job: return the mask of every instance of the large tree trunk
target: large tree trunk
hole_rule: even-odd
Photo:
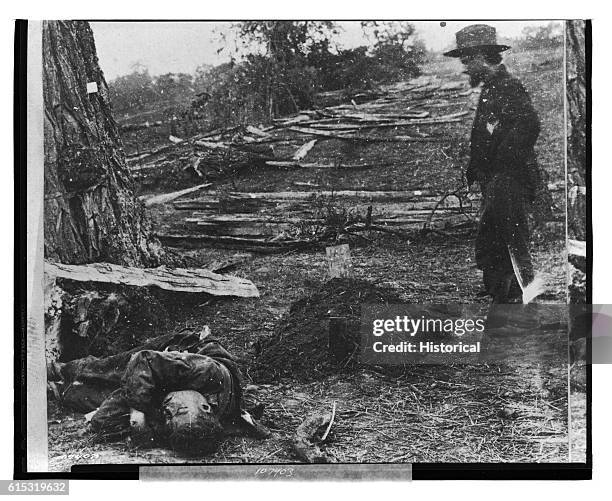
[[[75,21],[51,21],[43,23],[43,86],[45,115],[44,119],[45,215],[44,219],[45,257],[68,264],[76,264],[104,261],[131,266],[157,266],[162,251],[159,242],[151,236],[150,229],[142,204],[134,195],[132,178],[127,168],[117,125],[112,117],[107,85],[98,63],[92,30],[87,22]]]
[[[586,216],[587,212],[586,193],[586,125],[587,103],[585,44],[585,22],[581,20],[566,21],[566,71],[567,119],[567,156],[568,174],[567,178],[568,188],[568,235],[569,239],[581,242],[586,240],[587,228]],[[570,250],[570,302],[575,303],[586,303],[586,251],[583,256]],[[575,245],[571,248],[586,249],[586,246]]]
[[[567,119],[568,213],[568,247],[570,275],[569,294],[570,303],[574,305],[570,307],[570,360],[572,364],[570,374],[570,406],[573,428],[570,433],[570,454],[573,461],[586,461],[586,452],[585,445],[588,440],[586,436],[583,411],[573,402],[576,389],[587,382],[588,374],[586,362],[591,361],[588,355],[590,346],[591,316],[590,306],[584,304],[591,300],[587,297],[586,284],[588,270],[586,265],[587,245],[587,219],[586,182],[588,178],[586,158],[587,148],[586,136],[587,108],[585,22],[581,20],[566,21],[566,73]]]
[[[567,124],[567,146],[568,188],[569,197],[568,204],[568,226],[569,238],[586,241],[586,91],[585,44],[585,22],[581,20],[566,21],[566,73],[567,77],[566,86],[568,123]]]
[[[577,253],[570,249],[586,249],[586,245],[578,245],[586,240],[587,230],[586,173],[586,127],[587,103],[585,41],[585,22],[581,20],[566,21],[566,85],[567,107],[567,156],[568,210],[567,214],[568,236],[570,240],[578,240],[569,248],[570,271],[570,303],[586,303],[586,251]]]
[[[567,72],[567,102],[569,119],[568,126],[568,171],[580,177],[581,184],[584,185],[586,164],[586,86],[585,59],[585,22],[581,20],[567,21],[566,26],[567,60],[566,68]]]

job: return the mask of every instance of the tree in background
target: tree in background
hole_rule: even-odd
[[[327,21],[248,21],[236,25],[244,49],[256,50],[256,54],[247,56],[242,63],[247,67],[248,83],[261,95],[268,119],[312,106],[315,92],[321,91],[371,88],[374,84],[415,77],[420,73],[419,66],[423,62],[425,53],[423,44],[416,39],[414,26],[409,23],[397,22],[365,22],[361,25],[373,42],[373,47],[361,47],[343,50],[338,47],[334,39],[340,30],[335,23]]]
[[[200,88],[211,96],[206,107],[206,112],[213,128],[248,122],[266,121],[267,117],[264,112],[266,108],[265,97],[265,90],[258,88],[268,80],[265,75],[254,76],[247,70],[247,66],[243,64],[237,64],[233,61],[216,66],[206,73],[206,77],[199,80]],[[257,65],[261,69],[265,65]]]
[[[410,53],[412,47],[419,42],[416,36],[415,26],[408,22],[390,21],[362,21],[361,25],[366,37],[373,42],[374,48],[384,46],[398,46]]]
[[[546,48],[563,47],[564,39],[563,29],[560,23],[551,21],[545,26],[527,26],[522,31],[523,38],[520,42],[520,47],[524,49],[541,49]]]
[[[297,112],[301,108],[311,106],[316,86],[316,77],[313,71],[308,65],[307,55],[313,45],[325,39],[328,43],[337,30],[335,23],[328,21],[246,21],[236,25],[237,31],[243,46],[253,47],[262,52],[261,57],[256,54],[247,56],[244,64],[251,83],[257,86],[259,93],[263,98],[268,119],[291,112]],[[259,75],[263,76],[263,82],[258,79]]]
[[[195,93],[194,82],[194,76],[184,73],[168,73],[154,78],[153,87],[156,95],[162,100],[168,103],[184,104],[194,97]]]
[[[169,73],[152,78],[146,67],[140,66],[131,73],[117,78],[109,83],[109,91],[114,111],[120,115],[140,112],[150,109],[152,105],[160,107],[164,106],[189,103],[196,93],[195,76],[184,73]]]
[[[264,54],[277,62],[287,62],[304,55],[308,52],[311,45],[322,40],[330,40],[332,36],[338,33],[338,29],[335,23],[330,21],[246,21],[236,25],[242,43],[251,46],[255,44],[263,48]]]
[[[425,62],[426,50],[424,44],[416,36],[416,31],[413,25],[407,22],[375,21],[365,21],[361,23],[365,33],[374,42],[372,54],[379,64],[380,74],[380,81],[394,81],[412,78],[420,74],[420,66]]]
[[[413,24],[402,22],[363,22],[362,26],[370,41],[370,45],[348,49],[341,49],[335,40],[340,31],[336,23],[325,21],[247,21],[232,25],[235,36],[229,39],[221,33],[226,49],[231,51],[231,61],[214,67],[207,65],[200,66],[193,77],[181,74],[169,74],[151,79],[141,67],[131,75],[111,82],[116,111],[124,113],[126,103],[134,102],[134,111],[140,111],[141,102],[131,96],[140,88],[147,89],[147,98],[161,110],[163,104],[171,104],[170,114],[180,116],[174,109],[180,106],[186,106],[202,93],[206,94],[205,114],[207,123],[215,127],[258,122],[267,122],[276,117],[293,113],[313,107],[316,93],[324,91],[347,90],[349,95],[352,91],[371,89],[376,85],[419,76],[426,52],[424,46],[417,38]],[[230,50],[232,40],[239,42]],[[115,91],[122,95],[115,98]]]
[[[193,85],[197,92],[202,92],[207,87],[211,72],[215,67],[211,65],[207,64],[201,64],[196,68],[195,73],[193,79]]]
[[[110,82],[109,87],[109,93],[113,109],[117,114],[133,113],[144,110],[152,103],[156,101],[158,97],[154,88],[153,79],[150,75],[147,68],[138,63],[133,66],[132,73],[117,78]]]

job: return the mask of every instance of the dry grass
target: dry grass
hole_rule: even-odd
[[[310,412],[332,409],[333,403],[337,405],[336,420],[322,449],[337,462],[560,462],[567,461],[568,449],[566,391],[563,366],[534,368],[490,365],[455,367],[416,367],[399,377],[391,377],[366,369],[349,376],[341,375],[304,385],[291,381],[258,387],[257,395],[266,406],[264,422],[273,432],[273,437],[264,441],[241,437],[229,437],[215,455],[199,458],[185,458],[168,451],[164,454],[158,449],[131,450],[122,443],[105,445],[93,444],[86,437],[70,441],[70,452],[60,456],[65,463],[130,462],[178,462],[190,459],[207,462],[284,463],[297,462],[291,447],[291,438],[297,427]],[[534,377],[536,372],[546,374],[545,379]]]

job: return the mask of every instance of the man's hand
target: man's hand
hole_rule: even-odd
[[[470,171],[469,167],[465,173],[464,171],[463,178],[464,182],[466,187],[467,187],[468,191],[472,192],[476,191],[476,187],[475,186],[477,183]]]
[[[140,432],[144,431],[146,427],[146,421],[145,414],[142,412],[132,408],[130,411],[130,426],[133,431]]]
[[[129,443],[130,447],[150,446],[154,440],[155,434],[154,430],[148,426],[144,413],[133,408],[130,408],[130,430]]]

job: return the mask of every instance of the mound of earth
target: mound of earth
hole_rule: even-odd
[[[330,353],[328,333],[330,317],[345,317],[347,325],[345,341],[355,346],[359,345],[361,307],[363,303],[394,304],[403,302],[397,291],[387,287],[381,287],[364,280],[350,279],[332,279],[313,294],[294,302],[289,311],[279,322],[272,338],[263,344],[261,353],[251,374],[259,381],[269,381],[281,377],[289,377],[302,381],[312,381],[349,366],[348,361],[339,361]]]

